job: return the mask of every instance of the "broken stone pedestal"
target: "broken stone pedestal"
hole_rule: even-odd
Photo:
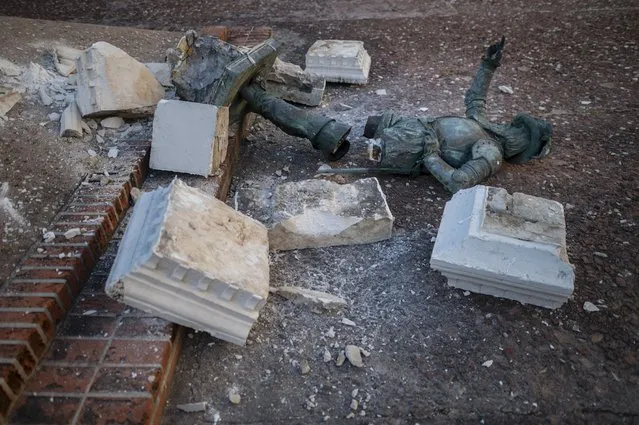
[[[206,104],[173,100],[163,100],[159,102],[154,116],[150,162],[150,167],[154,169],[208,176],[215,174],[226,157],[228,142],[228,127],[229,116],[227,107],[218,107]]]
[[[310,106],[318,106],[321,102],[324,92],[326,84],[326,80],[319,76],[302,70],[299,66],[286,62],[280,60],[276,58],[271,70],[266,76],[262,84],[265,90],[273,96],[289,101]]]
[[[269,282],[268,247],[267,231],[263,225],[239,213],[213,197],[176,179],[170,186],[146,193],[140,197],[135,206],[106,285],[106,294],[120,301],[173,322],[207,332],[214,336],[233,343],[243,345],[249,332],[268,296]]]
[[[164,90],[162,86],[146,67],[122,50],[106,42],[97,42],[82,53],[77,62],[77,103],[83,117],[119,115],[124,116],[133,116],[146,115],[152,113],[156,105],[164,97]]]
[[[316,74],[324,78],[329,82],[347,83],[354,84],[367,84],[371,61],[370,57],[364,48],[363,41],[345,40],[317,40],[309,49],[306,55],[306,71]]]
[[[325,180],[307,180],[282,184],[273,189],[244,189],[238,196],[241,211],[251,211],[252,215],[267,225],[269,229],[269,245],[272,250],[286,250],[369,243],[385,240],[391,237],[394,218],[387,204],[386,199],[376,178],[365,178],[352,183],[342,185]]]
[[[509,195],[503,188],[476,186],[456,193],[446,205],[430,262],[432,268],[447,276],[449,285],[471,291],[515,300],[548,308],[558,308],[572,295],[574,287],[574,270],[568,260],[566,249],[566,234],[563,206],[558,202],[519,193]]]

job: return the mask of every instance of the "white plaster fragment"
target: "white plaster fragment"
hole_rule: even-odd
[[[371,61],[370,57],[364,48],[364,43],[361,41],[349,40],[317,40],[309,49],[306,54],[306,71],[316,74],[324,78],[329,82],[357,84],[367,84]]]

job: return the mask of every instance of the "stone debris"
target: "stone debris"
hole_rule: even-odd
[[[65,109],[62,114],[60,121],[60,137],[75,137],[79,138],[83,136],[83,131],[81,123],[82,121],[78,107],[76,102],[71,102]]]
[[[105,118],[100,121],[100,125],[104,128],[109,129],[117,129],[121,127],[125,124],[124,120],[120,117],[107,117],[109,118]]]
[[[332,361],[333,359],[331,352],[325,347],[324,350],[323,357],[323,361],[326,363]]]
[[[492,365],[494,361],[492,360],[488,360],[482,363],[482,365],[483,367],[490,368]]]
[[[342,349],[338,355],[335,362],[336,364],[336,366],[342,366],[346,359],[345,353]]]
[[[341,321],[341,323],[348,326],[352,326],[352,327],[356,326],[356,323],[353,321],[347,318],[343,318]]]
[[[50,106],[54,101],[47,93],[45,88],[41,86],[38,90],[41,102],[46,106]]]
[[[50,243],[54,241],[56,237],[54,232],[50,231],[45,231],[47,232],[43,232],[43,241],[46,243]]]
[[[207,402],[203,401],[201,402],[189,403],[176,405],[176,408],[181,411],[189,413],[200,412],[206,411],[207,407]]]
[[[82,234],[80,229],[78,228],[73,228],[68,230],[64,233],[64,237],[68,240],[70,240]]]
[[[359,406],[359,404],[357,400],[353,398],[350,405],[350,409],[353,410],[357,410]]]
[[[92,131],[88,124],[86,123],[82,120],[83,121],[80,121],[81,126],[83,131],[83,133],[90,135],[92,134]]]
[[[88,153],[90,157],[94,157],[97,156],[97,152],[96,151],[92,149],[88,149],[87,152]]]
[[[0,73],[8,77],[17,77],[21,75],[23,71],[21,67],[6,59],[0,57]]]
[[[360,347],[353,345],[347,345],[344,351],[346,357],[353,366],[360,368],[364,366],[363,361],[361,355],[361,351]]]
[[[77,102],[83,117],[118,115],[123,116],[134,116],[147,115],[153,112],[157,103],[164,97],[164,88],[147,68],[122,50],[106,42],[97,42],[82,53],[77,62]],[[118,72],[112,72],[115,68]]]
[[[253,216],[260,218],[269,229],[269,241],[271,250],[287,250],[344,245],[372,243],[391,238],[394,218],[387,204],[385,196],[376,178],[365,178],[350,184],[341,185],[327,180],[314,179],[281,184],[272,189],[243,189],[238,196],[239,208],[243,211],[250,211]]]
[[[324,78],[329,82],[356,84],[367,84],[371,61],[370,57],[364,48],[364,43],[361,41],[345,40],[317,40],[309,49],[306,54],[306,71],[316,74]]]
[[[326,80],[321,77],[303,70],[298,66],[281,60],[276,58],[271,70],[264,78],[261,83],[264,89],[270,94],[276,97],[289,101],[310,106],[318,106],[321,102],[324,92],[326,84]]]
[[[165,62],[161,63],[145,63],[144,65],[154,76],[162,86],[167,87],[173,87],[173,84],[171,80],[171,69],[169,64]]]
[[[596,312],[601,310],[594,304],[592,302],[586,301],[583,305],[583,309],[587,312]]]
[[[137,203],[140,197],[142,196],[143,192],[138,188],[133,187],[132,189],[131,187],[130,195],[134,202]]]
[[[150,161],[150,167],[154,169],[208,176],[215,174],[226,157],[228,144],[229,111],[227,107],[217,107],[212,105],[174,100],[164,100],[159,103],[154,117]]]
[[[6,115],[22,98],[22,94],[7,87],[0,86],[0,120],[6,119]]]
[[[57,71],[62,75],[66,77],[76,72],[76,60],[81,56],[82,51],[77,49],[66,46],[60,45],[53,48],[54,63]]]
[[[217,199],[198,189],[192,188],[176,178],[168,187],[144,193],[137,201],[106,284],[106,293],[121,302],[179,324],[209,333],[213,336],[240,345],[244,345],[249,332],[268,296],[269,282],[269,268],[267,231],[263,225],[239,213]]]
[[[300,362],[300,370],[303,375],[310,373],[311,369],[309,363],[306,359],[305,359]]]
[[[298,304],[315,306],[330,312],[338,311],[349,305],[347,301],[341,298],[331,294],[299,287],[282,286],[284,287],[271,288],[270,293],[276,293],[281,296]]]
[[[53,122],[57,122],[60,120],[61,116],[59,113],[54,112],[47,115],[48,119]]]
[[[119,151],[117,147],[111,147],[106,155],[110,158],[117,158]]]
[[[497,88],[502,92],[508,94],[512,94],[514,93],[513,89],[509,86],[505,85],[501,85]]]
[[[430,263],[433,269],[438,270],[448,278],[448,285],[473,292],[511,299],[548,308],[558,308],[573,294],[575,274],[566,252],[566,232],[563,206],[558,202],[519,193],[510,195],[503,189],[479,185],[456,193],[446,205],[433,250]]]
[[[27,220],[23,217],[15,207],[13,203],[9,197],[9,182],[3,182],[0,185],[0,213],[4,212],[8,217],[17,223],[21,226],[27,226],[28,224]],[[52,236],[55,238],[55,235]]]
[[[240,404],[241,400],[241,396],[236,388],[231,388],[228,393],[228,398],[231,403],[236,405]]]
[[[379,89],[375,91],[376,94],[380,96],[385,96],[387,95],[387,91],[384,89]]]

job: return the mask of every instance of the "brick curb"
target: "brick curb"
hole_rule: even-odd
[[[131,188],[142,184],[148,169],[150,142],[131,142],[131,146],[123,149],[120,155],[125,160],[130,159],[132,164],[130,173],[126,176],[112,175],[107,183],[98,181],[91,176],[87,176],[76,189],[70,200],[55,217],[49,229],[56,234],[56,239],[48,243],[40,241],[33,245],[0,292],[0,417],[4,419],[15,402],[36,366],[43,357],[54,338],[56,326],[62,321],[71,308],[82,287],[128,209]],[[82,234],[67,241],[63,232],[72,228],[79,228]]]

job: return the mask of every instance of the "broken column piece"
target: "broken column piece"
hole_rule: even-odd
[[[143,194],[137,202],[119,249],[106,285],[106,294],[120,301],[173,322],[207,332],[214,336],[242,346],[268,297],[269,275],[267,231],[263,225],[237,212],[215,198],[176,179],[167,187]]]
[[[329,82],[357,84],[367,84],[371,61],[370,57],[364,48],[363,41],[347,40],[317,40],[309,49],[306,54],[306,71],[316,74],[324,78]]]
[[[518,193],[510,195],[504,189],[480,185],[457,192],[446,205],[430,262],[432,268],[439,271],[447,277],[449,286],[465,289],[474,292],[511,299],[548,308],[558,308],[572,295],[574,287],[574,270],[567,258],[565,219],[562,205],[555,201]]]
[[[286,250],[369,243],[381,241],[391,237],[394,218],[387,204],[386,199],[376,178],[365,178],[352,183],[342,185],[325,180],[307,180],[282,184],[273,189],[244,189],[238,197],[241,211],[251,211],[253,216],[265,223],[269,229],[269,242],[271,250]]]
[[[162,86],[147,68],[122,50],[106,42],[97,42],[83,52],[77,62],[77,102],[83,117],[118,115],[123,116],[138,116],[152,113],[156,105],[164,97],[164,90]]]
[[[73,101],[66,107],[61,116],[60,123],[60,137],[75,137],[79,138],[83,136],[82,123],[82,119],[77,105],[75,101]]]
[[[264,78],[262,85],[267,92],[273,96],[289,101],[310,106],[318,106],[321,102],[324,92],[326,84],[326,80],[320,76],[304,71],[298,66],[281,60],[276,58],[271,70]]]
[[[150,159],[150,167],[154,169],[208,176],[215,174],[226,157],[228,142],[228,128],[229,122],[228,107],[218,107],[206,104],[173,100],[163,100],[158,104],[153,123],[152,143]]]

